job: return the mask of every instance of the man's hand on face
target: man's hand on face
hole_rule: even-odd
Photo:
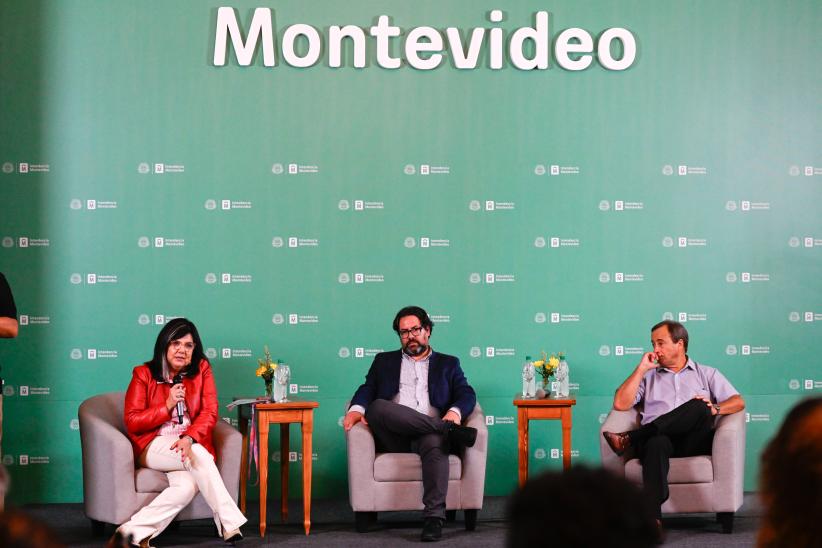
[[[712,416],[717,414],[717,412],[716,408],[708,397],[704,395],[696,395],[693,399],[704,401],[709,408],[711,412]]]
[[[638,367],[642,369],[643,373],[649,371],[658,367],[657,359],[658,357],[655,352],[646,352],[643,356],[638,366]]]
[[[362,421],[365,426],[369,425],[363,414],[357,411],[350,411],[344,416],[343,427],[346,432],[350,430],[356,423]]]
[[[457,425],[461,425],[461,421],[459,415],[454,411],[453,410],[449,410],[445,415],[442,420],[445,421],[450,421]]]

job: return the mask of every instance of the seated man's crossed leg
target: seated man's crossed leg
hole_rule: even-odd
[[[702,400],[693,399],[635,430],[621,433],[604,432],[604,436],[610,447],[619,455],[623,454],[629,447],[633,447],[642,464],[643,482],[644,490],[653,501],[657,502],[657,518],[661,517],[659,506],[668,499],[669,493],[667,478],[670,458],[710,454],[714,431],[713,426],[714,420],[710,410]]]
[[[426,415],[410,408],[387,400],[375,400],[368,408],[365,416],[375,438],[376,445],[378,452],[414,452],[420,456],[422,463],[424,516],[445,519],[445,503],[447,491],[449,466],[448,457],[452,450],[473,446],[478,432],[474,428],[456,425],[455,423]]]

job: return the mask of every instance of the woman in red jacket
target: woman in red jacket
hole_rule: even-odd
[[[212,441],[212,432],[218,417],[217,393],[210,365],[204,355],[201,341],[194,323],[180,317],[167,323],[158,335],[152,360],[135,368],[125,398],[125,425],[134,450],[135,460],[141,466],[165,472],[170,485],[148,505],[140,510],[118,529],[123,538],[131,538],[136,545],[147,547],[151,538],[161,533],[179,512],[200,492],[213,511],[215,522],[227,543],[243,539],[239,528],[247,521],[227,491],[215,464],[215,452]]]

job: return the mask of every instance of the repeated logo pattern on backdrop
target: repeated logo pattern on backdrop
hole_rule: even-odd
[[[436,69],[390,69],[377,63],[374,44],[366,45],[367,67],[356,68],[351,46],[343,43],[340,66],[266,66],[260,52],[242,67],[229,41],[226,66],[212,65],[216,3],[140,7],[117,1],[95,10],[82,5],[49,5],[44,15],[22,0],[0,6],[0,31],[10,55],[0,65],[0,80],[9,84],[0,115],[0,267],[12,284],[20,313],[20,338],[0,341],[4,402],[3,460],[15,478],[14,503],[80,501],[83,495],[77,407],[89,395],[126,389],[133,366],[149,358],[157,332],[166,321],[183,315],[197,322],[216,376],[221,403],[264,392],[254,366],[265,345],[292,368],[290,395],[319,400],[314,432],[315,496],[346,497],[346,459],[340,416],[377,352],[399,347],[389,324],[397,308],[420,303],[434,316],[433,347],[459,356],[486,412],[490,438],[487,494],[504,495],[516,486],[516,415],[512,404],[524,356],[563,351],[568,354],[574,396],[573,460],[599,463],[598,430],[609,409],[613,392],[648,349],[649,326],[667,317],[679,320],[691,330],[691,357],[720,368],[746,397],[748,428],[746,489],[755,489],[759,452],[797,399],[822,391],[822,367],[810,343],[822,336],[822,165],[818,101],[820,44],[816,27],[822,6],[772,3],[768,31],[791,40],[761,41],[758,16],[723,3],[695,13],[686,26],[678,15],[685,1],[614,11],[601,4],[557,3],[549,14],[552,37],[583,22],[590,32],[623,27],[636,37],[636,58],[627,70],[613,70],[599,62],[572,72],[557,65],[552,43],[548,69],[529,71],[514,67],[491,68],[482,54],[471,71],[454,66],[447,51]],[[482,7],[384,1],[379,9],[325,1],[319,6],[272,5],[278,25],[302,22],[319,29],[348,22],[369,24],[384,14],[405,33],[418,26],[503,29],[508,37],[547,7],[514,3]],[[532,470],[561,466],[561,439],[558,424],[532,424]],[[710,37],[718,26],[737,37],[717,56]],[[236,4],[237,23],[246,30],[255,4]],[[762,59],[791,59],[790,66],[762,64]],[[291,55],[306,56],[298,39]],[[532,55],[526,40],[519,57]]]

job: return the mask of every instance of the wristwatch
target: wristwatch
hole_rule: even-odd
[[[719,413],[720,415],[720,405],[718,404],[714,404],[713,407],[715,408],[717,416]]]

